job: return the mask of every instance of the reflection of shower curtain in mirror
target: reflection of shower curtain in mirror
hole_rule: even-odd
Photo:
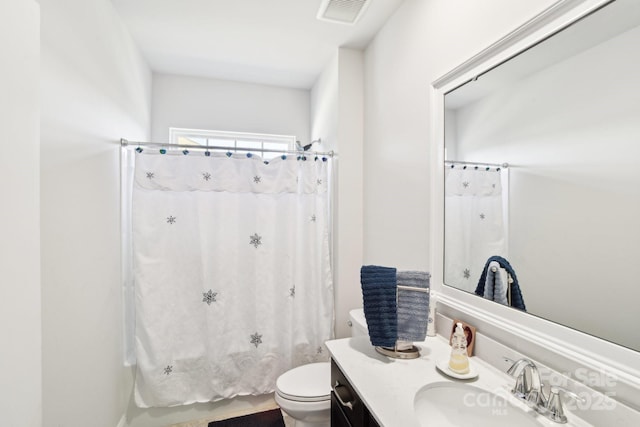
[[[444,275],[445,283],[468,292],[474,292],[486,261],[490,257],[496,254],[507,258],[507,231],[506,212],[508,188],[508,172],[504,169],[498,170],[494,167],[487,171],[485,167],[476,168],[472,166],[465,167],[457,165],[453,167],[446,166],[445,179],[445,268]]]

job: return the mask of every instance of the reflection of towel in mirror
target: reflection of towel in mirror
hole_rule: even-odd
[[[516,274],[509,262],[505,259],[499,256],[492,256],[487,261],[485,265],[474,294],[485,297],[485,288],[487,279],[487,275],[490,270],[490,264],[494,261],[498,263],[502,269],[503,267],[511,277],[512,281],[509,285],[509,289],[511,297],[511,306],[521,310],[526,311],[526,309]]]
[[[371,343],[375,346],[390,347],[394,347],[396,342],[397,337],[396,272],[395,268],[368,265],[361,267],[361,284],[363,296],[363,306]]]
[[[398,340],[408,341],[412,342],[417,341],[425,341],[428,322],[429,304],[429,293],[398,288],[397,304]],[[397,286],[407,286],[419,288],[429,289],[430,275],[428,272],[420,271],[398,271],[396,275]]]
[[[509,305],[507,298],[508,274],[506,269],[502,268],[497,261],[490,261],[488,270],[487,271],[483,298],[489,299],[504,305]]]

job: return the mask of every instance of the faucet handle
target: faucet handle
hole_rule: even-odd
[[[558,386],[551,386],[548,402],[544,408],[544,415],[553,421],[560,423],[567,423],[567,418],[564,414],[563,406],[559,394],[561,392],[579,402],[584,403],[586,399],[569,390]]]
[[[525,370],[522,368],[525,363],[529,363],[528,359],[520,359],[515,361],[507,357],[503,356],[503,360],[511,365],[507,371],[506,371],[508,375],[516,379],[516,380],[512,393],[523,399],[524,399],[531,389],[530,383],[525,373]]]
[[[511,392],[518,397],[526,401],[528,396],[531,390],[531,386],[529,381],[524,370],[522,372],[518,375],[517,375],[514,387]]]

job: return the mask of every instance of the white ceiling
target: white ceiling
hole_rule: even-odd
[[[359,21],[354,25],[339,24],[315,19],[322,0],[111,0],[153,71],[162,73],[206,77],[306,89],[310,89],[339,46],[364,49],[387,20],[404,0],[373,0]]]

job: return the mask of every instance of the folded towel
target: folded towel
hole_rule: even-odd
[[[484,297],[487,278],[487,275],[490,270],[490,264],[494,261],[498,263],[502,269],[503,267],[511,277],[512,281],[509,285],[510,295],[511,293],[511,306],[520,310],[527,311],[523,299],[523,298],[515,271],[507,260],[499,256],[492,256],[487,260],[474,294]]]
[[[397,305],[398,340],[414,342],[415,341],[423,341],[426,337],[429,309],[429,293],[398,288]],[[397,286],[407,286],[419,288],[429,289],[430,279],[430,273],[422,271],[397,271],[396,276]]]
[[[371,265],[361,267],[361,284],[363,296],[363,306],[371,343],[375,346],[388,347],[394,347],[397,339],[396,269],[394,268]]]

